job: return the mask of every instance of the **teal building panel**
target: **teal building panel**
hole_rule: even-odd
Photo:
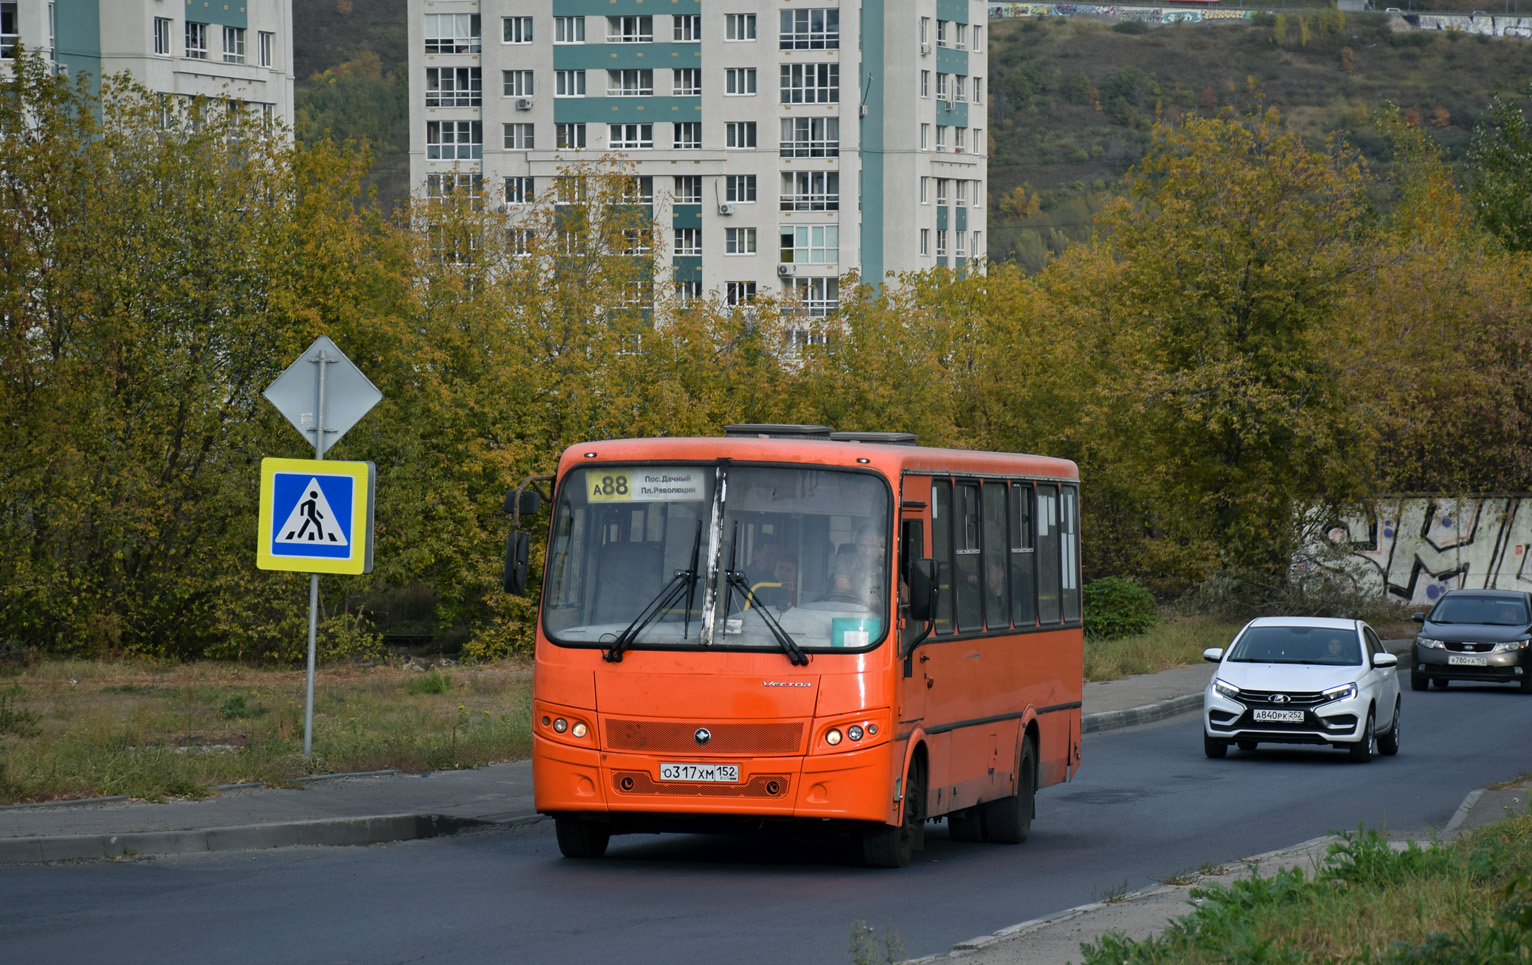
[[[246,4],[227,0],[185,0],[185,16],[187,20],[224,26],[242,28],[248,28],[248,12]]]

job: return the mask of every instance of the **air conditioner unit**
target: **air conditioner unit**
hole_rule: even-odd
[[[861,104],[863,105],[859,105],[859,116],[867,116],[869,112],[866,104]]]
[[[734,206],[730,203],[720,203],[717,207],[718,213],[721,215],[732,215],[734,212]]]
[[[516,110],[523,111],[528,111],[532,109],[534,105],[533,100],[528,98],[521,98],[516,101],[515,106]]]
[[[779,277],[787,277],[792,276],[795,272],[795,265],[786,263],[778,264],[777,271]]]
[[[931,54],[932,50],[931,44],[927,43],[922,43],[920,46],[920,52],[922,56],[927,56]]]

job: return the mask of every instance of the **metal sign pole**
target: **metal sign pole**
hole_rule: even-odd
[[[303,755],[307,758],[311,757],[317,640],[317,619],[319,604],[319,576],[317,572],[310,575],[310,608],[308,634],[305,713]],[[322,346],[317,359],[310,360],[319,365],[318,372],[314,421],[315,460],[323,460],[325,423],[324,414],[326,365],[331,362]]]

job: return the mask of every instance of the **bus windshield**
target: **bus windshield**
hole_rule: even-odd
[[[603,646],[614,659],[627,650],[705,648],[782,650],[796,662],[803,651],[871,648],[883,640],[889,615],[891,495],[883,478],[867,471],[731,464],[631,466],[583,465],[567,474],[559,486],[543,601],[542,628],[555,644]]]

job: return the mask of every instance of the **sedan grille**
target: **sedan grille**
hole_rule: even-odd
[[[1260,705],[1281,708],[1298,709],[1310,707],[1326,702],[1329,698],[1318,692],[1263,691],[1242,689],[1240,693],[1240,701],[1249,705]]]
[[[1445,647],[1449,652],[1470,653],[1480,653],[1493,651],[1495,643],[1459,642],[1446,642]]]

